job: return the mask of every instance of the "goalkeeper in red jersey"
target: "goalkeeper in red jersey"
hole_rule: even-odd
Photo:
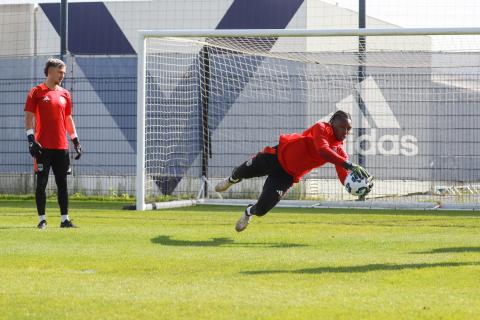
[[[72,101],[70,92],[60,86],[65,76],[66,66],[64,62],[58,59],[49,58],[45,66],[44,71],[46,78],[45,82],[32,88],[28,94],[25,105],[25,126],[30,153],[34,160],[34,168],[36,175],[36,185],[35,198],[39,220],[38,229],[45,229],[47,225],[45,213],[46,203],[46,189],[51,168],[53,172],[58,191],[57,196],[61,214],[60,228],[72,228],[76,227],[71,221],[68,214],[68,200],[67,177],[70,166],[68,147],[67,132],[71,137],[77,155],[75,159],[79,159],[82,154],[82,149],[77,134],[72,115]]]
[[[300,134],[294,133],[280,136],[278,145],[264,148],[264,150],[234,169],[230,177],[218,183],[214,189],[218,192],[226,191],[231,186],[245,179],[268,175],[257,203],[249,205],[236,224],[236,231],[241,232],[247,227],[253,216],[263,216],[274,207],[293,184],[298,182],[300,178],[312,170],[329,162],[335,165],[339,180],[343,184],[349,170],[362,177],[370,177],[369,173],[362,167],[349,161],[346,153],[343,147],[343,143],[352,128],[352,122],[350,114],[340,110],[333,114],[328,123],[324,122],[318,122]]]

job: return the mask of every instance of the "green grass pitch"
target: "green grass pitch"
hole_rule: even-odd
[[[123,211],[119,202],[71,202],[71,215],[80,229],[60,229],[58,207],[53,201],[48,204],[48,228],[42,231],[35,228],[37,220],[33,201],[1,200],[0,205],[0,319],[335,319],[480,319],[480,216],[479,212],[377,211],[364,211],[303,209],[276,209],[263,218],[256,218],[243,233],[237,234],[233,226],[244,208],[203,206],[151,212]]]

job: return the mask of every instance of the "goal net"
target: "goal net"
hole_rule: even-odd
[[[137,152],[137,209],[152,208],[147,204],[167,200],[182,200],[184,204],[192,204],[196,198],[212,203],[246,203],[257,198],[262,188],[264,178],[245,180],[220,195],[212,189],[215,184],[229,175],[233,169],[267,146],[276,146],[280,134],[301,132],[318,121],[326,121],[338,108],[352,114],[353,128],[344,145],[351,160],[361,164],[375,177],[375,186],[367,201],[360,203],[347,193],[337,178],[334,166],[329,164],[314,170],[291,188],[280,204],[334,206],[438,208],[463,208],[474,209],[480,207],[480,143],[478,138],[480,113],[478,106],[480,98],[480,36],[477,29],[352,29],[348,30],[232,30],[194,31],[143,31],[139,53]]]

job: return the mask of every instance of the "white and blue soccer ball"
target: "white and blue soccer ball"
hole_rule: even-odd
[[[373,180],[368,178],[360,177],[358,176],[352,172],[350,172],[347,176],[344,183],[344,186],[347,192],[352,195],[357,196],[363,196],[369,192],[373,187]]]

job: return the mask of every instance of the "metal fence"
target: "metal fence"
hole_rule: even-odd
[[[71,160],[73,173],[69,178],[69,188],[71,193],[96,194],[126,194],[133,195],[135,191],[136,106],[136,57],[67,57],[67,74],[63,86],[71,92],[73,100],[73,114],[79,136],[85,153],[79,161]],[[34,184],[33,162],[28,152],[24,127],[24,106],[27,94],[32,87],[43,82],[46,78],[41,74],[47,57],[20,57],[18,58],[0,59],[0,67],[2,74],[0,80],[0,143],[2,147],[0,154],[0,193],[17,194],[32,193]],[[51,193],[56,189],[51,179],[48,189]]]

